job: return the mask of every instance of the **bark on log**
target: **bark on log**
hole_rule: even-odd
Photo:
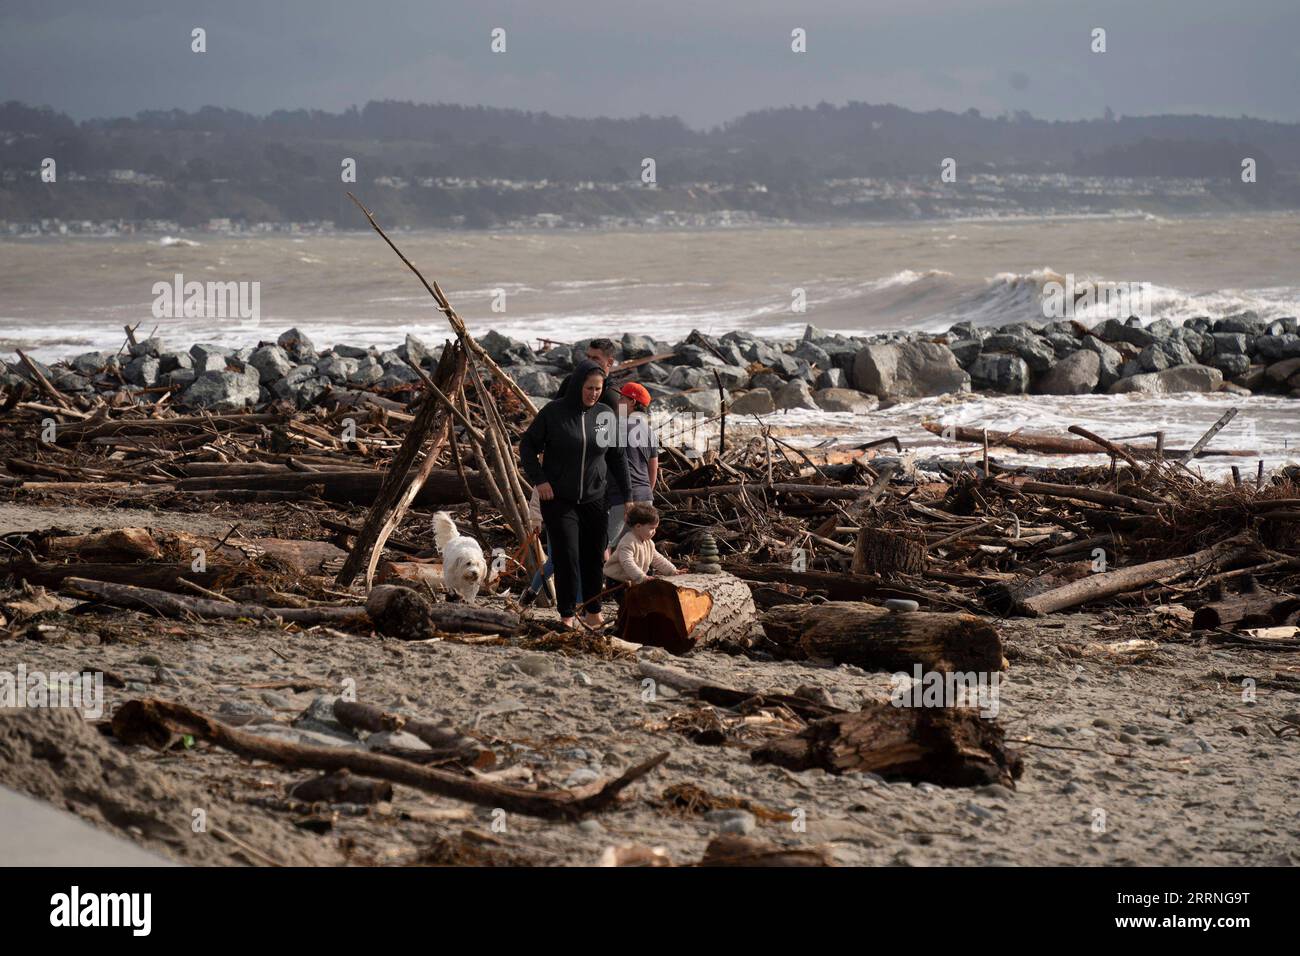
[[[863,602],[829,602],[813,605],[782,605],[765,612],[760,620],[768,639],[791,652],[794,656],[826,659],[871,670],[911,672],[918,663],[926,671],[973,671],[991,673],[1003,669],[1003,651],[997,631],[985,620],[971,614],[926,612],[894,613]]]
[[[326,624],[333,626],[369,624],[364,608],[338,607],[310,608],[268,608],[263,606],[223,602],[204,598],[183,596],[159,590],[70,577],[62,582],[61,592],[80,597],[87,597],[120,607],[152,611],[166,617],[185,618],[191,615],[204,618],[232,619],[245,618],[264,620],[276,619],[305,625]]]
[[[859,527],[851,565],[853,574],[886,574],[900,573],[916,574],[924,569],[926,561],[926,546],[903,535],[877,528]]]
[[[438,632],[489,634],[508,634],[517,631],[521,623],[518,615],[507,611],[458,603],[433,603],[413,589],[392,585],[379,585],[372,590],[367,600],[366,609],[377,630],[384,635],[405,640],[423,640],[434,636]]]
[[[371,732],[402,731],[410,733],[428,745],[433,759],[454,761],[464,766],[485,769],[495,764],[496,760],[494,752],[476,740],[465,736],[449,726],[385,711],[375,706],[340,699],[335,700],[333,710],[336,718],[346,726]]]
[[[145,528],[123,528],[104,532],[48,538],[45,542],[45,554],[52,558],[65,558],[73,556],[80,558],[106,557],[124,560],[155,560],[161,557],[163,551]]]
[[[570,790],[532,791],[464,777],[459,773],[417,765],[402,759],[340,747],[302,745],[264,738],[230,727],[204,714],[167,700],[149,698],[126,701],[113,715],[112,734],[126,744],[142,744],[163,750],[181,736],[190,735],[253,760],[265,760],[284,765],[333,772],[345,769],[359,775],[398,783],[443,796],[547,819],[577,820],[613,805],[621,791],[664,761],[669,755],[666,751],[638,764],[613,781],[593,783]]]
[[[616,625],[617,637],[630,642],[661,647],[676,655],[686,654],[697,646],[718,643],[747,644],[757,613],[747,583],[723,571],[719,574],[691,574],[651,578],[626,590]]]
[[[1021,608],[1028,599],[1058,588],[1094,573],[1092,560],[1081,560],[1053,568],[1047,572],[1026,579],[1022,578],[1015,581],[994,584],[980,592],[989,610],[1000,615],[1009,615]]]
[[[1256,593],[1228,596],[1221,600],[1205,604],[1194,612],[1191,630],[1212,630],[1219,627],[1235,627],[1239,629],[1283,625],[1300,607],[1300,598],[1270,593]]]
[[[1234,538],[1189,555],[1150,562],[1121,569],[1097,573],[1024,600],[1013,610],[1027,616],[1037,616],[1071,608],[1093,601],[1125,593],[1158,581],[1171,581],[1215,563],[1254,553],[1253,549],[1245,546],[1243,539]]]
[[[948,787],[976,786],[997,783],[1011,788],[1023,769],[1019,754],[1005,747],[1003,730],[992,721],[980,718],[975,707],[898,707],[878,701],[855,713],[839,715],[815,722],[797,734],[773,740],[751,752],[756,763],[771,763],[796,771],[819,768],[831,773],[874,772],[885,778],[927,782]]]

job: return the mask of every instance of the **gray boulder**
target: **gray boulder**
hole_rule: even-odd
[[[1082,339],[1083,348],[1095,352],[1100,358],[1099,385],[1104,390],[1120,378],[1120,370],[1123,363],[1123,359],[1120,352],[1094,335],[1089,334]]]
[[[348,384],[359,386],[372,385],[384,377],[384,370],[382,365],[375,357],[368,355],[359,361],[355,370],[348,380]]]
[[[621,340],[622,352],[625,360],[629,360],[648,357],[657,354],[654,340],[648,336],[629,333],[624,333]]]
[[[83,353],[72,359],[70,363],[71,368],[84,374],[93,374],[99,372],[107,363],[110,353],[100,351]]]
[[[437,363],[438,358],[434,351],[430,349],[418,338],[408,333],[405,338],[404,343],[397,350],[401,356],[419,366],[427,366],[431,367]]]
[[[198,376],[206,372],[218,372],[226,370],[230,364],[229,360],[234,357],[234,350],[224,347],[203,343],[192,345],[190,351],[193,369]]]
[[[1223,373],[1216,368],[1193,364],[1122,378],[1107,389],[1112,394],[1130,393],[1151,394],[1167,394],[1185,392],[1215,392],[1223,385]]]
[[[849,374],[842,368],[832,368],[823,371],[819,374],[815,383],[818,389],[838,388],[840,389],[849,387]]]
[[[813,397],[808,383],[800,379],[796,379],[786,384],[773,395],[773,400],[778,410],[805,409],[818,410],[819,406]]]
[[[1043,394],[1058,395],[1087,394],[1094,391],[1100,382],[1102,359],[1097,352],[1084,348],[1079,349],[1062,359],[1039,380],[1037,391]]]
[[[1240,376],[1249,370],[1251,364],[1248,356],[1244,354],[1227,353],[1213,355],[1207,364],[1222,371],[1225,376]]]
[[[1215,354],[1236,354],[1245,355],[1249,354],[1252,337],[1243,333],[1229,332],[1217,332],[1212,334]]]
[[[294,368],[294,364],[285,350],[278,345],[263,345],[253,351],[249,359],[249,365],[258,371],[262,384],[268,385],[284,377]]]
[[[711,373],[703,368],[686,365],[679,365],[672,368],[665,385],[681,390],[717,387]]]
[[[1265,320],[1260,319],[1254,311],[1248,311],[1237,315],[1223,318],[1214,323],[1213,328],[1214,333],[1242,333],[1252,336],[1263,335],[1268,324]]]
[[[197,375],[193,383],[182,393],[181,402],[188,407],[212,410],[237,410],[257,403],[260,393],[258,371],[250,366],[240,371],[225,370],[219,371],[207,371]]]
[[[164,375],[177,369],[193,369],[193,361],[191,355],[187,352],[164,352],[158,356],[160,374]]]
[[[318,375],[336,384],[345,384],[356,371],[359,364],[358,360],[332,354],[318,360],[315,365]]]
[[[1254,350],[1261,360],[1267,363],[1273,362],[1292,357],[1300,357],[1300,335],[1287,333],[1280,335],[1259,335],[1253,340]]]
[[[143,354],[129,361],[123,370],[123,375],[130,383],[144,387],[151,387],[157,385],[160,379],[160,362],[157,357],[147,354]]]
[[[344,344],[334,345],[332,350],[333,354],[348,358],[353,358],[359,360],[363,359],[371,354],[370,350],[354,346]]]
[[[754,388],[736,398],[730,405],[729,410],[731,414],[742,415],[764,415],[773,413],[776,409],[772,394],[767,388]]]
[[[551,373],[545,366],[540,365],[526,366],[523,371],[512,371],[512,376],[527,395],[534,396],[553,396],[560,386],[561,378]]]
[[[831,387],[814,391],[812,396],[817,405],[824,411],[833,412],[865,413],[875,410],[879,403],[877,398],[852,389]]]
[[[983,348],[982,340],[978,338],[967,338],[953,339],[949,338],[948,346],[956,358],[959,365],[964,369],[968,369],[970,365],[981,352]]]
[[[921,397],[970,390],[971,378],[959,365],[952,351],[943,345],[927,342],[869,345],[857,352],[850,381],[856,389],[882,397],[896,398]]]
[[[1143,349],[1136,360],[1143,372],[1154,372],[1181,365],[1195,364],[1195,358],[1187,348],[1179,340],[1160,340]]]
[[[277,344],[287,352],[292,359],[299,363],[306,363],[313,362],[319,357],[316,348],[309,338],[302,331],[295,327],[282,333],[277,340]]]
[[[670,396],[664,402],[665,407],[671,411],[680,412],[688,412],[713,416],[721,413],[721,402],[717,389],[677,393]]]
[[[984,352],[972,364],[969,371],[972,388],[1011,394],[1024,394],[1028,389],[1030,378],[1030,370],[1024,359],[1017,355]]]

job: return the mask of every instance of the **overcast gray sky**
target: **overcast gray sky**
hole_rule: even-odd
[[[461,3],[414,0],[0,0],[0,97],[53,107],[79,118],[132,115],[142,109],[214,105],[261,113],[280,108],[310,107],[337,110],[378,98],[480,104],[584,116],[677,115],[694,127],[706,127],[758,108],[856,100],[925,109],[1025,110],[1049,120],[1096,117],[1109,105],[1117,114],[1192,113],[1300,121],[1300,0],[642,0],[473,0]],[[191,53],[190,32],[196,25],[207,30],[208,53]],[[790,52],[790,33],[796,26],[807,30],[807,54]],[[492,54],[489,35],[496,26],[506,30],[507,53]],[[1093,27],[1107,29],[1107,53],[1089,52]]]

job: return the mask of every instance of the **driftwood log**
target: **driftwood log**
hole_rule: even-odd
[[[321,497],[330,502],[371,505],[380,493],[385,476],[383,472],[367,469],[355,469],[346,471],[296,472],[255,475],[229,475],[180,479],[174,485],[175,491],[182,492],[240,490],[259,491],[300,491],[312,485],[323,485]],[[413,503],[422,506],[441,506],[465,502],[464,484],[455,470],[433,469],[423,484]],[[477,472],[469,472],[467,479],[474,496],[486,498],[487,493],[481,477]]]
[[[453,761],[482,770],[493,765],[497,762],[493,751],[476,740],[462,735],[449,726],[385,711],[376,706],[337,699],[333,706],[334,716],[346,726],[371,732],[406,731],[430,746],[429,759]]]
[[[874,772],[885,778],[929,782],[942,786],[974,786],[999,783],[1012,788],[1023,768],[1018,753],[1005,747],[1002,729],[970,707],[899,707],[881,701],[854,713],[833,716],[816,722],[796,734],[772,740],[752,752],[754,762],[775,764],[795,771],[818,768],[837,774],[852,772]]]
[[[199,617],[231,620],[241,618],[272,620],[276,619],[308,626],[319,624],[334,626],[363,625],[368,623],[365,610],[357,607],[275,608],[249,604],[229,603],[207,598],[182,596],[165,591],[73,577],[62,581],[61,591],[72,596],[89,598],[115,606],[155,612],[166,617],[178,618]]]
[[[507,611],[458,603],[433,603],[413,589],[394,585],[380,585],[371,590],[365,609],[380,634],[405,640],[422,640],[435,636],[436,632],[487,634],[510,634],[521,626],[519,615]]]
[[[1022,615],[1037,616],[1078,606],[1089,602],[1122,594],[1156,582],[1169,582],[1214,564],[1255,553],[1244,538],[1233,538],[1189,555],[1155,561],[1115,570],[1096,573],[1023,600],[1012,610]]]
[[[111,724],[114,736],[125,744],[143,744],[162,751],[186,734],[253,760],[264,760],[283,765],[332,772],[346,770],[358,775],[398,783],[438,795],[541,818],[576,820],[614,805],[620,791],[658,766],[670,755],[663,752],[635,766],[616,779],[605,783],[596,782],[568,790],[546,791],[527,790],[469,778],[455,772],[422,766],[402,759],[340,747],[303,745],[262,737],[233,728],[183,705],[156,698],[130,699],[115,711]]]
[[[617,636],[629,642],[661,647],[674,654],[685,654],[698,646],[721,643],[746,645],[757,614],[748,584],[726,572],[717,574],[690,574],[651,578],[627,589],[616,623]]]
[[[911,671],[917,663],[926,671],[976,671],[991,673],[1003,668],[1003,655],[999,634],[989,622],[972,614],[929,612],[894,613],[864,602],[827,602],[813,605],[782,605],[765,612],[760,619],[767,638],[797,657],[812,657],[857,666],[866,670]]]

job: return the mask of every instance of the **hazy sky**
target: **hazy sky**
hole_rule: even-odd
[[[375,98],[480,104],[585,116],[675,115],[703,128],[757,108],[855,100],[925,109],[1025,110],[1049,120],[1094,117],[1109,105],[1117,114],[1194,113],[1300,121],[1300,0],[642,0],[467,0],[461,3],[413,0],[0,0],[0,97],[53,107],[79,118],[133,114],[142,109],[215,105],[262,113],[279,108],[313,107],[337,110]],[[792,53],[789,34],[796,26],[807,30],[807,53]],[[206,28],[208,53],[191,53],[190,30]],[[1107,53],[1090,52],[1092,28],[1107,29]],[[490,32],[505,29],[507,52],[491,53]]]

